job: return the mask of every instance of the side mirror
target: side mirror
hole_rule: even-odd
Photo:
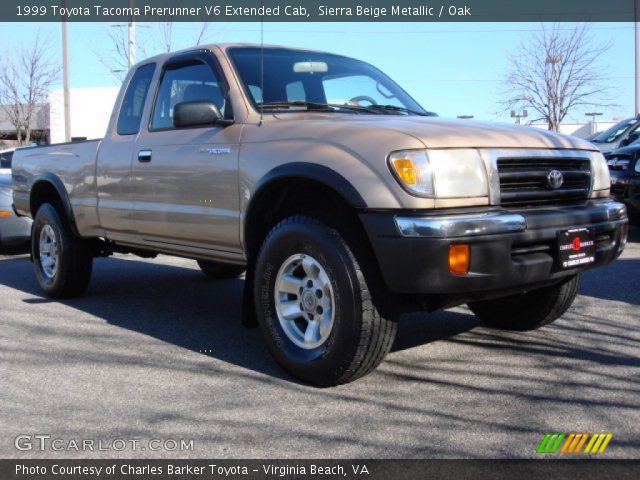
[[[633,140],[630,138],[626,138],[628,139],[621,140],[618,146],[618,148],[620,148],[628,146]]]
[[[195,101],[179,103],[174,106],[173,119],[173,125],[176,127],[200,126],[211,125],[222,121],[222,115],[218,108],[213,102],[205,101]]]

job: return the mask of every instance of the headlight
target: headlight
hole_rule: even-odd
[[[478,151],[473,149],[450,149],[446,150],[414,150],[393,152],[389,156],[389,165],[396,178],[403,187],[412,194],[425,197],[449,198],[476,197],[488,196],[488,182],[485,167]]]
[[[606,190],[610,190],[610,176],[608,167],[607,162],[602,154],[598,153],[593,155],[593,159],[592,162],[594,175],[593,184],[593,191]]]

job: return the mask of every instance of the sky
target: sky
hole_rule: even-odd
[[[536,23],[264,23],[264,43],[308,48],[346,55],[366,61],[380,68],[412,95],[423,107],[444,117],[471,115],[480,120],[512,121],[500,105],[504,90],[504,80],[509,69],[509,57],[517,54],[519,45],[541,29],[541,24]],[[595,66],[608,75],[612,107],[596,107],[602,114],[600,121],[632,116],[634,108],[634,27],[632,23],[591,23],[590,27],[594,45],[612,45]],[[97,52],[105,52],[113,48],[108,33],[122,27],[101,23],[69,23],[68,32],[70,55],[70,79],[72,87],[117,86],[119,82],[105,65],[100,62]],[[1,23],[0,54],[4,55],[33,39],[37,32],[51,39],[52,52],[60,58],[61,40],[60,25],[52,23]],[[260,42],[260,23],[210,23],[206,37],[207,43],[224,42]],[[173,23],[173,50],[193,46],[202,25],[193,23]],[[160,52],[158,25],[136,24],[139,37],[148,39],[144,46],[149,55]],[[575,110],[565,121],[585,122],[585,110]],[[575,24],[565,23],[560,28],[570,30]]]

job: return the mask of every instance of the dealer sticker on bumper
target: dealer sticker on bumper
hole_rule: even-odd
[[[571,268],[586,265],[595,262],[595,233],[593,229],[583,228],[558,232],[559,262],[562,268]]]

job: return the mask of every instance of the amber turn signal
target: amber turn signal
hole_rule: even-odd
[[[8,211],[0,210],[0,217],[8,217],[12,216],[12,212]]]
[[[470,246],[467,244],[451,244],[449,250],[449,266],[450,272],[456,275],[465,275],[469,273],[470,261]]]
[[[415,185],[417,182],[417,176],[414,164],[411,159],[393,159],[392,162],[394,168],[401,180],[407,185]]]

